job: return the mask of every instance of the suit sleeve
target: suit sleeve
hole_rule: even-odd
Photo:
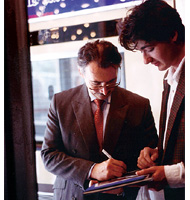
[[[153,148],[157,147],[158,139],[157,131],[155,127],[155,124],[151,109],[150,103],[148,99],[145,109],[144,114],[142,122],[142,126],[144,130],[140,137],[141,149],[148,146],[149,147]]]
[[[118,142],[117,148],[116,155],[114,155],[118,160],[122,160],[126,163],[128,172],[129,171],[131,171],[137,168],[137,160],[141,150],[148,146],[149,147],[154,148],[157,146],[158,138],[157,132],[155,126],[154,119],[151,110],[150,104],[148,99],[140,98],[133,98],[130,105],[127,110],[126,119],[123,124],[122,133],[122,134]]]
[[[137,160],[140,154],[140,151],[146,147],[154,148],[157,147],[158,139],[157,131],[155,125],[154,119],[152,114],[151,107],[148,99],[146,102],[145,100],[142,106],[142,104],[138,106],[139,117],[137,117],[139,120],[139,126],[137,126],[138,128],[135,134],[135,139],[133,140],[135,144],[135,147],[134,152],[131,159],[132,161],[133,159],[134,163],[133,162],[129,163],[129,167],[131,164],[135,164],[133,166],[137,167]]]
[[[48,115],[48,119],[43,142],[41,154],[42,159],[47,170],[55,175],[61,176],[64,179],[70,180],[82,187],[84,186],[88,173],[90,169],[93,164],[93,162],[80,158],[69,156],[69,154],[64,145],[62,136],[59,123],[58,115],[56,111],[56,103],[55,97],[54,97],[51,103]]]

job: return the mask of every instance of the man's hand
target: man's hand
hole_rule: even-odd
[[[147,147],[146,146],[143,150],[142,149],[138,158],[137,165],[140,169],[144,169],[152,166],[154,166],[157,164],[154,162],[158,157],[158,149],[154,149]]]
[[[111,158],[101,163],[95,165],[92,170],[90,178],[95,179],[99,181],[103,181],[111,179],[116,177],[120,177],[125,173],[127,168],[124,162]]]
[[[144,169],[136,172],[137,175],[144,175],[148,174],[152,175],[153,181],[148,184],[148,187],[153,189],[154,190],[158,191],[164,188],[167,184],[167,182],[164,170],[164,166],[154,166],[147,169]]]

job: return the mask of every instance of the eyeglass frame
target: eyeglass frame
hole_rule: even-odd
[[[93,86],[97,88],[95,89],[94,89],[90,87],[87,87],[91,90],[100,90],[105,87],[109,89],[111,89],[119,86],[120,85],[121,75],[121,71],[118,73],[120,73],[119,80],[119,82],[117,82],[113,84],[114,83],[107,84],[103,86],[97,86],[99,85],[95,86]],[[121,66],[120,66],[117,68],[121,70]],[[114,85],[112,86],[110,88],[110,85]]]
[[[98,86],[100,85],[94,86],[95,87],[97,88],[95,89],[94,89],[90,87],[87,87],[91,90],[100,90],[105,87],[109,89],[111,89],[115,87],[118,87],[119,86],[121,82],[120,83],[121,79],[121,71],[119,72],[120,73],[119,80],[119,82],[112,84],[114,83],[107,84],[103,86],[103,85]],[[119,65],[118,70],[120,69],[121,70],[121,66],[120,67]],[[110,88],[110,85],[114,85],[112,86]]]
[[[120,85],[120,82],[117,83],[114,83],[115,84],[111,83],[111,84],[107,84],[103,86],[94,86],[95,88],[90,88],[90,87],[88,87],[90,90],[99,90],[105,87],[110,89],[116,87]],[[113,85],[112,87],[111,85]],[[110,87],[111,86],[111,87]]]
[[[120,83],[121,79],[121,71],[119,72],[120,73],[119,80],[119,82],[112,84],[114,83],[107,84],[103,86],[93,86],[98,88],[94,89],[90,87],[88,87],[88,89],[93,90],[99,90],[105,87],[110,89],[115,87],[119,86],[121,82]],[[120,65],[117,69],[120,69],[121,70],[121,67]],[[83,74],[85,70],[84,71],[84,67],[82,70]],[[113,84],[113,85],[111,88],[110,85],[111,85]]]

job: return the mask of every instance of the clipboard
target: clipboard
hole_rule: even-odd
[[[126,175],[121,177],[112,179],[111,180],[99,182],[86,189],[83,194],[90,194],[100,192],[111,190],[122,187],[126,186],[139,185],[145,184],[153,180],[149,175],[140,175],[142,176],[134,175]]]

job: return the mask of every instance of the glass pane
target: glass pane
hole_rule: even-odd
[[[52,7],[57,4],[49,1],[33,1],[29,0],[28,3],[29,25],[30,33],[31,59],[32,70],[33,90],[34,116],[36,147],[36,163],[39,200],[45,199],[48,194],[48,199],[52,199],[53,194],[52,187],[56,176],[48,172],[44,167],[40,154],[41,147],[45,131],[48,111],[53,94],[72,88],[84,83],[83,79],[79,74],[77,67],[77,53],[80,47],[81,47],[88,41],[96,39],[104,39],[109,41],[116,45],[121,53],[123,59],[120,76],[121,76],[121,82],[120,87],[126,88],[124,58],[123,48],[121,48],[118,42],[118,34],[116,30],[117,21],[123,17],[121,9],[125,12],[128,5],[126,0],[124,5],[121,0],[108,2],[107,4],[101,4],[105,2],[101,0],[96,1],[95,0],[89,1],[88,0],[82,1],[91,4],[88,8],[80,11],[74,8],[75,12],[65,11],[67,12],[62,14],[64,3],[68,4],[65,8],[69,8],[69,4],[76,7],[76,2],[78,5],[81,1],[70,0],[68,1],[59,1],[60,5],[59,14],[52,11],[57,10]],[[95,1],[99,7],[99,8],[92,7]],[[121,7],[116,4],[120,1]],[[100,13],[97,9],[100,9]],[[46,5],[41,5],[46,3]]]

